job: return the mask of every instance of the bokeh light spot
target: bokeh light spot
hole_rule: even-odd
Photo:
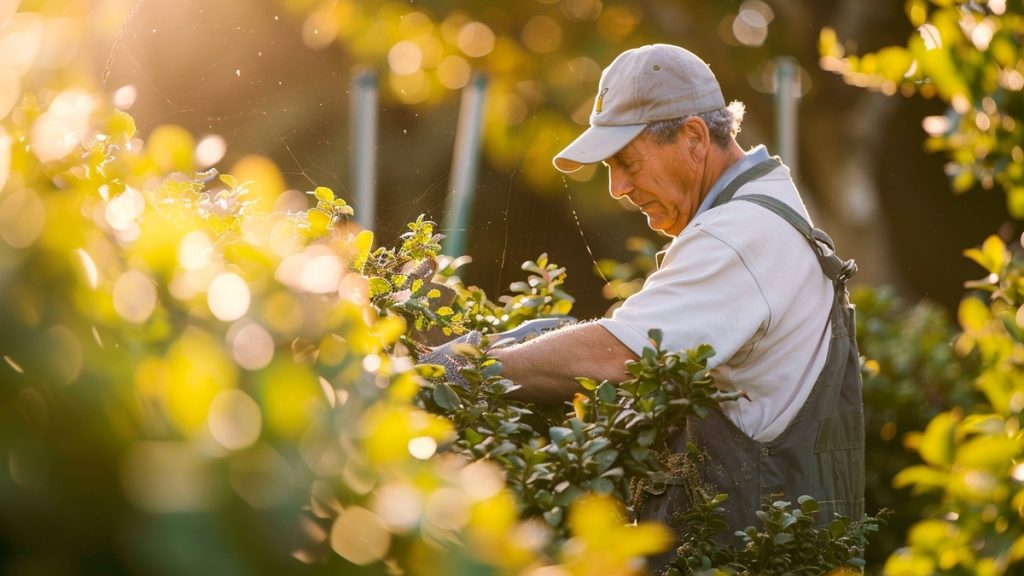
[[[29,189],[23,189],[10,194],[0,200],[0,237],[14,248],[25,248],[32,244],[38,237],[42,231],[45,219],[45,208],[37,193]]]
[[[387,56],[387,60],[390,67],[396,74],[405,75],[412,74],[421,69],[423,58],[423,54],[421,49],[415,42],[404,40],[395,44],[389,51]]]
[[[531,18],[523,28],[521,36],[523,43],[532,51],[543,54],[551,53],[557,50],[561,44],[562,38],[562,28],[554,19],[540,15]]]
[[[108,203],[104,212],[104,218],[107,224],[116,231],[126,231],[132,229],[136,219],[142,214],[145,208],[145,199],[140,192],[131,187],[127,187],[125,191],[113,199]]]
[[[318,10],[310,15],[303,23],[302,32],[302,37],[305,44],[312,49],[322,49],[327,47],[337,38],[338,30],[336,21],[330,10]]]
[[[0,31],[0,69],[10,69],[23,73],[28,72],[36,63],[42,47],[46,19],[38,13],[27,11],[13,14]]]
[[[409,453],[416,458],[422,460],[427,460],[435,454],[437,449],[437,442],[433,437],[426,436],[409,439],[408,446]]]
[[[185,442],[168,442],[149,441],[136,443],[127,453],[122,470],[122,481],[128,500],[145,512],[162,513],[193,512],[207,509],[213,504],[215,479],[209,460],[198,452],[193,445]]]
[[[49,162],[63,158],[78,147],[89,126],[89,118],[95,106],[93,98],[80,91],[72,90],[61,94],[56,97],[46,112],[37,119],[31,131],[31,144],[34,154],[43,162]]]
[[[80,248],[75,251],[81,261],[88,285],[91,289],[95,290],[98,284],[99,275],[97,266],[90,254],[83,249]]]
[[[335,521],[332,527],[330,538],[331,546],[334,551],[347,560],[358,565],[368,565],[382,559],[390,548],[391,534],[382,520],[372,512],[362,507],[354,506],[343,511]]]
[[[450,55],[441,60],[437,69],[438,78],[441,84],[447,88],[453,90],[462,88],[469,82],[471,71],[469,63],[463,58],[457,55]]]
[[[258,324],[252,323],[244,326],[235,334],[231,343],[233,358],[242,368],[255,371],[264,368],[272,361],[275,348],[273,337],[264,327]]]
[[[476,58],[485,56],[493,50],[495,43],[495,36],[490,27],[483,23],[474,21],[470,22],[463,26],[458,35],[458,47],[468,56]]]
[[[205,233],[201,231],[192,231],[185,235],[179,243],[178,250],[178,261],[181,266],[187,270],[200,270],[206,267],[210,263],[214,250],[213,244]]]
[[[211,434],[216,441],[229,450],[240,450],[251,446],[258,440],[262,426],[262,416],[259,405],[246,393],[237,389],[229,389],[221,392],[211,402],[208,418],[208,427]]]
[[[134,103],[137,97],[137,89],[132,83],[119,88],[114,92],[113,99],[113,103],[116,108],[123,110],[129,109]]]
[[[155,309],[157,302],[157,293],[155,285],[151,278],[141,271],[133,269],[122,274],[115,283],[112,294],[115,311],[126,321],[134,323],[143,323],[148,319]]]
[[[203,137],[198,143],[195,150],[195,160],[198,167],[205,168],[215,165],[223,158],[226,152],[227,146],[225,139],[219,135],[214,134]]]
[[[207,294],[207,302],[210,310],[216,318],[226,322],[234,321],[242,317],[248,311],[251,300],[251,296],[249,288],[245,281],[238,275],[232,272],[224,272],[215,277],[209,286]]]
[[[404,532],[416,526],[422,516],[423,506],[423,500],[418,490],[413,486],[406,483],[395,482],[384,486],[374,492],[373,510],[388,526],[393,531]]]

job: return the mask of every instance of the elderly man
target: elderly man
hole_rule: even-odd
[[[636,359],[649,344],[647,330],[660,328],[665,349],[682,351],[707,342],[717,351],[709,366],[720,389],[745,391],[750,400],[728,403],[705,419],[689,421],[672,444],[675,451],[697,448],[696,468],[662,486],[650,486],[641,517],[675,524],[681,511],[700,494],[727,493],[726,519],[732,530],[758,524],[754,513],[767,498],[812,495],[821,503],[820,523],[828,523],[836,513],[859,519],[863,511],[863,423],[858,355],[845,283],[856,267],[835,257],[829,237],[809,225],[808,215],[786,167],[759,146],[745,153],[734,139],[744,112],[741,103],[726,104],[714,74],[701,59],[681,47],[659,44],[626,51],[602,73],[589,128],[554,159],[555,167],[566,173],[600,161],[608,167],[611,196],[630,200],[647,218],[649,226],[673,238],[659,266],[640,290],[605,319],[568,326],[523,343],[491,350],[502,362],[504,375],[523,386],[516,393],[520,399],[543,403],[563,402],[579,389],[574,376],[623,381],[625,361]]]

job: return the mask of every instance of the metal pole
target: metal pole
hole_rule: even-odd
[[[797,102],[800,97],[799,75],[797,63],[791,57],[780,57],[775,60],[775,102],[776,148],[778,154],[789,168],[794,177],[798,174],[797,133]]]
[[[376,218],[376,201],[375,174],[377,151],[377,114],[378,98],[376,73],[370,71],[357,73],[352,83],[350,113],[351,145],[352,149],[350,154],[352,183],[355,202],[353,206],[357,222],[364,229],[373,230]]]
[[[446,207],[446,215],[443,230],[446,235],[444,252],[449,255],[458,256],[464,254],[466,233],[471,213],[481,146],[483,115],[487,77],[476,72],[467,86],[463,89],[456,134],[450,180],[450,193]]]

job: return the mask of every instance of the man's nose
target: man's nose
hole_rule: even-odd
[[[620,170],[609,168],[609,191],[611,196],[617,200],[629,194],[633,189],[631,180]]]

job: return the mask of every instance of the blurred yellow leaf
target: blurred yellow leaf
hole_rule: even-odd
[[[991,321],[991,315],[988,307],[980,300],[974,297],[969,296],[961,300],[958,310],[958,320],[963,330],[969,334],[981,332],[986,329]]]
[[[146,143],[146,152],[163,173],[176,171],[189,173],[195,170],[194,156],[195,140],[191,133],[181,127],[172,125],[160,125],[152,131]]]
[[[579,576],[607,576],[640,574],[636,558],[665,550],[672,543],[672,535],[666,527],[659,524],[647,523],[636,526],[628,525],[622,505],[616,500],[608,496],[588,494],[574,503],[569,511],[569,523],[574,539],[578,540],[581,545],[567,549],[572,551],[564,554],[563,565],[573,574]]]
[[[270,366],[260,373],[261,390],[259,395],[268,431],[287,439],[297,439],[317,418],[326,406],[316,374],[306,365],[296,364],[288,359],[275,359]]]
[[[170,417],[179,430],[190,436],[199,434],[205,426],[210,404],[219,391],[236,386],[237,368],[227,355],[220,341],[207,332],[194,327],[188,327],[171,347],[166,357],[169,373],[164,390],[164,398]]]
[[[954,434],[955,426],[959,419],[949,412],[945,412],[936,416],[930,421],[921,438],[918,450],[923,460],[932,465],[947,468],[952,464],[955,447],[955,439]]]

